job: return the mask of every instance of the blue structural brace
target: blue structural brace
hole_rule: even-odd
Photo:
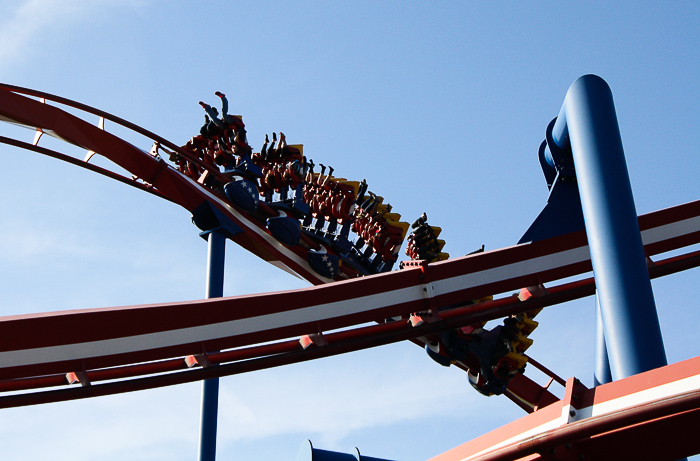
[[[608,383],[612,381],[612,378],[605,339],[602,316],[602,315],[597,294],[596,297],[595,328],[595,334],[594,355],[595,359],[594,380],[594,386]]]
[[[203,381],[202,388],[201,419],[199,453],[199,461],[214,461],[216,457],[216,445],[218,412],[219,378],[215,378]],[[223,296],[225,250],[226,235],[218,228],[206,233],[208,244],[206,299]]]
[[[569,89],[558,117],[551,130],[552,144],[548,146],[550,150],[570,151],[573,157],[602,318],[606,347],[613,379],[617,380],[662,366],[667,364],[658,318],[644,253],[611,90],[604,80],[594,75],[585,75],[576,80]],[[555,158],[558,152],[551,152]]]

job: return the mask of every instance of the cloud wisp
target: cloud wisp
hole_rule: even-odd
[[[108,7],[117,6],[124,6],[128,8],[137,8],[145,2],[138,0],[98,0],[89,2],[77,0],[62,1],[58,0],[28,0],[23,2],[13,3],[4,7],[3,18],[0,22],[0,70],[21,65],[28,60],[32,59],[33,50],[41,46],[41,37],[50,37],[53,43],[60,35],[61,31],[70,29],[105,12]]]

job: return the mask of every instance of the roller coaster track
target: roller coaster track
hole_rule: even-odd
[[[435,457],[429,461],[505,461],[518,459],[537,460],[577,460],[584,459],[607,460],[634,459],[673,460],[696,454],[699,448],[696,429],[700,419],[700,356],[614,382],[588,389],[574,378],[567,380],[565,396],[558,402]]]
[[[0,138],[2,142],[42,153],[92,170],[142,189],[147,190],[173,202],[192,212],[205,202],[209,203],[245,232],[236,235],[232,240],[263,259],[314,284],[326,283],[333,280],[321,276],[311,269],[306,259],[306,249],[311,248],[319,249],[319,245],[307,239],[295,248],[286,247],[270,235],[265,228],[265,218],[278,215],[277,211],[264,207],[258,215],[249,215],[235,208],[220,196],[182,174],[157,155],[153,155],[104,130],[105,120],[118,124],[168,148],[225,182],[231,181],[216,168],[203,162],[184,149],[146,130],[113,115],[70,100],[38,91],[0,84],[0,120],[37,130],[33,144],[4,137]],[[44,133],[85,149],[88,154],[84,160],[38,147],[38,140]],[[95,154],[103,156],[130,173],[135,179],[127,177],[116,172],[92,166],[86,161]],[[46,104],[47,99],[98,117],[98,126],[93,125],[55,106]],[[338,275],[339,279],[348,277],[347,273]],[[39,100],[21,95],[37,96]]]
[[[311,282],[316,286],[294,291],[174,303],[69,311],[0,317],[0,399],[0,408],[68,400],[158,387],[246,372],[408,340],[422,344],[426,335],[553,305],[594,294],[594,280],[586,275],[592,269],[584,231],[430,264],[410,262],[403,270],[362,277],[347,271],[332,281],[315,273],[304,258],[305,251],[320,245],[307,239],[301,246],[287,247],[276,240],[265,230],[264,219],[277,213],[269,209],[250,215],[166,163],[156,152],[142,150],[103,129],[105,120],[124,126],[211,171],[217,177],[223,174],[174,144],[124,120],[73,101],[24,88],[0,85],[0,120],[37,130],[33,144],[0,136],[0,142],[41,153],[89,169],[174,202],[192,212],[206,201],[243,231],[230,238],[258,256]],[[700,243],[700,200],[639,216],[639,224],[652,278],[700,266],[700,251],[652,261],[652,257]],[[529,412],[558,403],[556,396],[519,374],[510,383],[506,395]],[[38,146],[38,139],[45,133],[85,149],[89,153],[83,160]],[[92,165],[87,160],[96,153],[111,160],[134,177]],[[46,99],[98,117],[97,126],[48,103]],[[418,312],[426,321],[414,327],[407,318]],[[468,301],[505,293],[502,297],[472,305]],[[562,279],[577,278],[563,284]]]

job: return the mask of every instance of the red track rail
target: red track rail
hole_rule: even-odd
[[[165,386],[242,373],[345,353],[414,338],[454,328],[567,302],[594,294],[595,286],[592,278],[550,287],[545,295],[522,302],[516,295],[476,305],[454,308],[440,312],[440,319],[412,328],[408,322],[398,321],[325,334],[321,344],[304,350],[296,338],[275,343],[147,363],[128,365],[110,368],[0,381],[0,392],[12,392],[61,386],[79,382],[84,386],[0,397],[0,408],[28,405],[114,394]],[[650,270],[650,275],[656,278],[694,267],[700,266],[700,251],[658,261]],[[517,385],[513,397],[522,401],[526,410],[541,408],[556,402],[556,398],[538,386]],[[112,380],[122,380],[103,384],[98,383]],[[191,368],[204,363],[204,368]]]
[[[700,356],[688,360],[653,370],[591,389],[587,389],[573,378],[567,381],[565,398],[541,411],[522,418],[433,458],[429,461],[502,461],[519,459],[536,460],[571,460],[584,459],[607,460],[634,459],[654,459],[675,460],[700,452],[700,441],[697,437],[697,426],[700,422]]]
[[[432,308],[443,308],[496,293],[502,293],[585,273],[591,269],[583,231],[573,234],[431,264],[422,269],[414,268],[288,292],[165,304],[49,313],[0,318],[0,377],[7,379],[86,369],[94,369],[238,347],[371,322]],[[700,201],[686,204],[639,218],[647,255],[700,242]]]
[[[0,407],[24,405],[138,390],[245,372],[338,354],[399,341],[552,305],[591,295],[595,289],[593,279],[589,278],[548,288],[546,294],[523,302],[513,295],[473,306],[459,307],[441,311],[438,318],[415,328],[403,321],[356,327],[350,330],[323,335],[322,345],[304,350],[297,339],[284,340],[280,338],[337,328],[337,323],[330,323],[327,328],[316,328],[333,319],[318,320],[312,324],[290,322],[283,330],[275,329],[252,336],[242,335],[247,340],[237,349],[201,355],[202,350],[215,350],[199,344],[188,344],[184,349],[197,358],[179,358],[149,363],[126,365],[125,356],[90,358],[67,361],[58,360],[31,365],[24,361],[21,366],[3,369],[3,375],[11,373],[19,378],[0,382],[0,391],[17,391],[57,386],[79,381],[86,387],[1,397]],[[120,316],[129,324],[150,322],[147,311],[166,309],[169,318],[189,318],[180,309],[196,309],[198,318],[207,316],[205,305],[220,307],[224,311],[248,311],[248,302],[275,305],[298,302],[300,297],[310,299],[324,290],[329,297],[344,299],[349,291],[363,290],[369,281],[376,280],[383,287],[391,274],[401,276],[402,280],[420,280],[419,270],[407,270],[389,274],[292,292],[230,298],[207,302],[185,303],[115,309],[100,309],[0,318],[0,335],[13,331],[12,337],[33,335],[26,343],[36,345],[37,338],[51,335],[70,338],[72,333],[80,334],[89,324],[98,329],[101,323],[109,330],[118,326]],[[650,269],[651,277],[659,277],[700,265],[700,252],[693,252],[656,262]],[[370,318],[358,313],[356,323],[409,314],[425,307],[425,297],[414,302],[371,309]],[[542,407],[553,402],[551,395],[536,387],[528,396],[521,390],[518,398],[525,401],[525,408]],[[91,351],[94,347],[83,342],[64,344],[79,351]],[[277,338],[277,343],[256,346],[246,345]],[[6,340],[2,347],[14,347],[10,352],[17,351],[16,341]],[[153,355],[145,355],[151,359],[166,357],[160,349]],[[128,380],[99,385],[95,383],[115,379]],[[340,316],[345,326],[353,315]],[[6,351],[0,357],[2,364],[8,364]],[[155,377],[128,379],[157,373],[163,374]],[[205,364],[204,368],[189,369],[195,363]],[[333,309],[332,303],[324,303],[322,309]],[[294,315],[293,311],[279,310],[286,315]],[[266,335],[276,333],[281,335],[276,338]],[[36,348],[29,348],[29,353],[37,353]],[[298,309],[305,312],[313,305]],[[360,299],[367,301],[368,296],[359,295]],[[437,306],[442,307],[443,303],[436,299]],[[417,284],[428,288],[433,285]],[[126,339],[134,340],[133,334]],[[98,369],[104,366],[115,368]]]

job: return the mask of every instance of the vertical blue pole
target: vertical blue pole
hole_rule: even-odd
[[[215,378],[203,381],[202,386],[201,421],[200,432],[199,461],[214,461],[216,457],[216,445],[218,410],[219,378]],[[208,244],[206,299],[224,296],[223,295],[225,250],[226,238],[222,232],[213,229],[207,236]]]
[[[613,379],[617,380],[667,364],[657,313],[640,235],[636,212],[611,91],[606,82],[596,75],[585,75],[576,80],[569,89],[558,118],[552,130],[552,139],[557,146],[563,149],[570,148],[573,155],[589,246],[604,328],[606,345]]]
[[[612,379],[606,344],[601,310],[598,295],[596,294],[595,328],[595,334],[594,355],[595,359],[594,382],[594,386],[596,386],[611,382]]]

